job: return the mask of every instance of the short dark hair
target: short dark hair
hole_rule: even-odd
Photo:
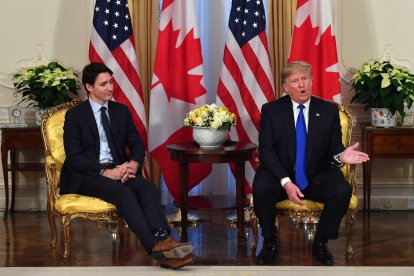
[[[109,73],[112,77],[113,73],[111,69],[110,69],[104,64],[100,62],[92,62],[84,67],[82,73],[82,82],[86,90],[86,84],[94,85],[95,82],[97,77],[100,73]]]

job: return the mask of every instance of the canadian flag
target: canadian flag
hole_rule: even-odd
[[[333,25],[331,0],[298,0],[295,23],[288,63],[294,61],[305,61],[312,64],[313,84],[313,94],[322,98],[340,103],[341,101],[337,51]]]
[[[178,163],[170,160],[170,155],[166,147],[169,144],[192,140],[192,129],[183,127],[185,114],[197,105],[200,106],[206,103],[206,90],[203,84],[203,64],[199,30],[197,24],[194,0],[163,0],[154,69],[150,97],[149,138],[149,152],[158,163],[169,191],[175,200],[179,199],[179,193],[180,189],[178,173],[179,169]],[[211,172],[211,165],[205,164],[190,164],[189,190],[197,184]]]

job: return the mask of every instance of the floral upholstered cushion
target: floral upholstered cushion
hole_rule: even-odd
[[[75,194],[66,194],[59,197],[55,203],[55,209],[61,213],[70,213],[68,214],[77,213],[97,213],[116,210],[115,206],[100,199],[93,197],[86,196]]]

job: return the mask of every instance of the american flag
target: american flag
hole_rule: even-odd
[[[238,120],[236,128],[233,128],[229,135],[232,140],[246,141],[257,144],[260,119],[261,108],[263,104],[275,99],[274,92],[274,86],[269,57],[266,30],[265,31],[266,23],[263,2],[258,0],[233,0],[229,20],[227,39],[224,51],[223,66],[218,88],[217,97],[217,102],[224,105],[237,115]],[[246,187],[246,193],[250,193],[256,166],[253,158],[250,162],[246,162],[246,180],[250,187]]]
[[[135,51],[135,45],[127,0],[96,0],[96,5],[94,11],[92,34],[89,49],[89,58],[91,62],[95,61],[105,63],[113,72],[114,93],[113,96],[116,101],[127,105],[132,115],[133,120],[144,143],[147,149],[147,136],[146,117],[144,105],[144,98],[139,73],[138,63]]]
[[[338,59],[333,25],[332,8],[332,0],[299,0],[297,4],[296,16],[289,58],[287,62],[296,61],[305,61],[312,64],[313,83],[312,86],[313,94],[325,99],[341,103],[341,97],[340,78],[338,70]]]

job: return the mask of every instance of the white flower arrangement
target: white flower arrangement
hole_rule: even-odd
[[[76,95],[80,84],[78,78],[71,69],[68,69],[63,65],[55,60],[46,65],[43,64],[25,68],[21,70],[13,75],[15,92],[15,95],[21,94],[22,98],[21,102],[29,102],[29,106],[33,105],[42,109],[55,106],[70,101],[69,91]]]
[[[220,127],[224,127],[230,130],[231,126],[236,126],[236,115],[230,112],[226,107],[222,106],[218,106],[214,103],[212,104],[206,104],[200,107],[196,106],[194,109],[187,113],[184,122],[184,126],[195,126],[216,129]]]
[[[392,113],[399,112],[402,117],[405,117],[404,106],[404,102],[406,103],[408,108],[410,108],[414,101],[414,75],[405,68],[393,63],[389,61],[376,61],[372,62],[366,62],[361,67],[354,75],[350,83],[355,91],[355,94],[350,102],[357,102],[365,105],[366,109],[371,108],[389,108]]]

